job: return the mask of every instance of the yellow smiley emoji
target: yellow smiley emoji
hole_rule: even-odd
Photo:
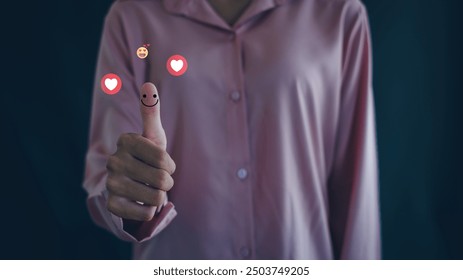
[[[148,49],[145,47],[140,47],[138,48],[136,53],[139,58],[142,59],[146,58],[148,55]]]

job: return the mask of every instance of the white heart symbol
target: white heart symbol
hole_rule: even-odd
[[[115,88],[116,88],[118,83],[117,79],[113,78],[113,79],[106,78],[105,81],[105,86],[111,91]]]
[[[170,65],[172,69],[176,72],[180,71],[183,67],[183,61],[181,60],[171,60]]]

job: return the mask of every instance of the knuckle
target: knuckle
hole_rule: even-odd
[[[162,191],[160,191],[159,195],[157,197],[157,206],[162,206],[166,198],[166,192]]]
[[[123,197],[127,196],[126,195],[125,185],[119,181],[118,177],[110,176],[108,176],[106,184],[108,191],[113,194]]]
[[[158,194],[155,193],[151,194],[146,197],[147,203],[148,205],[152,206],[156,206],[157,200],[157,195]]]
[[[110,195],[108,198],[106,205],[106,208],[112,213],[117,215],[117,213],[119,209],[118,204],[114,196]]]
[[[171,187],[170,184],[171,180],[170,179],[170,175],[166,172],[160,172],[159,176],[158,177],[158,187],[162,189],[166,189]]]
[[[171,170],[170,174],[173,174],[174,173],[176,169],[176,165],[174,161],[171,159]]]
[[[113,176],[109,175],[106,181],[106,188],[107,188],[109,192],[114,192],[114,191],[116,188],[116,181]]]
[[[151,197],[150,200],[151,205],[154,206],[158,206],[162,205],[164,197],[164,193],[165,192],[157,190]]]
[[[168,190],[171,190],[175,183],[174,179],[171,177],[171,182],[170,186]]]
[[[173,188],[174,182],[173,178],[169,175],[167,175],[167,177],[165,185],[164,184],[163,189],[166,191],[168,191]]]
[[[129,213],[128,209],[124,203],[123,203],[119,197],[112,195],[109,196],[107,203],[107,209],[112,213],[117,216],[121,218],[130,219],[132,219],[132,215]]]
[[[168,161],[170,157],[166,151],[163,150],[159,153],[158,160],[160,164],[161,165],[165,165]]]
[[[131,145],[134,150],[143,150],[144,144],[144,139],[140,137],[134,136],[133,134],[132,138]]]
[[[114,155],[112,155],[108,157],[106,164],[106,168],[109,172],[110,171],[114,170]]]
[[[118,157],[114,154],[109,156],[107,161],[106,168],[109,171],[115,171],[119,169],[119,165],[120,165]]]
[[[134,135],[131,133],[124,133],[120,135],[118,139],[117,144],[118,149],[122,149],[128,146],[132,141]]]
[[[126,141],[127,135],[128,134],[121,134],[118,139],[117,142],[117,144],[116,144],[118,148],[120,148],[124,146],[127,140]]]
[[[138,218],[143,221],[150,221],[154,216],[155,212],[155,208],[153,207],[146,207],[144,210],[139,213]]]

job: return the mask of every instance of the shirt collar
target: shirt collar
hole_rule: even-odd
[[[169,13],[184,16],[191,19],[227,30],[234,31],[252,18],[259,14],[284,4],[291,0],[253,0],[246,9],[234,25],[231,27],[224,21],[210,5],[207,0],[163,0],[164,6]]]

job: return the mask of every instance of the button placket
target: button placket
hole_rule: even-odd
[[[251,252],[249,248],[244,246],[240,248],[240,254],[242,258],[248,258],[250,256]]]
[[[239,222],[234,229],[237,233],[235,252],[237,258],[252,258],[252,253],[254,244],[253,197],[253,190],[251,186],[250,173],[250,160],[249,125],[247,115],[246,93],[244,79],[243,51],[241,41],[241,37],[237,31],[232,42],[233,48],[233,57],[231,61],[230,67],[232,78],[226,95],[228,99],[227,118],[228,135],[230,156],[230,171],[235,179],[232,187],[236,196],[236,200],[234,201],[235,215],[239,218]]]
[[[235,102],[238,102],[240,99],[241,95],[239,91],[235,90],[236,91],[232,91],[230,94],[230,99]]]
[[[236,173],[238,178],[241,180],[243,180],[247,178],[248,174],[248,172],[246,168],[239,168]]]

